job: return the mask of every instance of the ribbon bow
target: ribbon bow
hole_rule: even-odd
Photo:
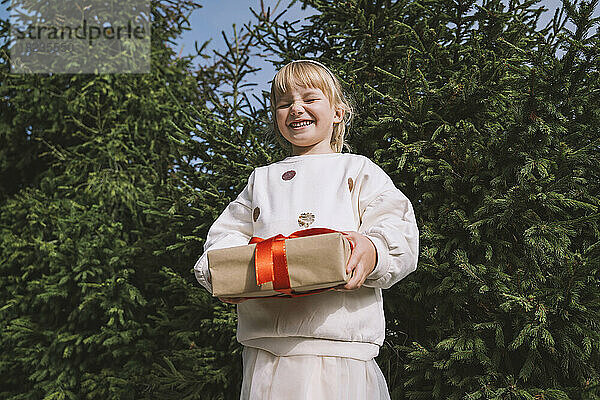
[[[252,237],[248,244],[257,244],[255,250],[255,261],[256,281],[258,286],[268,282],[273,282],[273,286],[274,290],[292,297],[296,297],[311,294],[315,294],[332,288],[314,290],[301,294],[294,294],[290,286],[285,244],[286,239],[309,236],[328,233],[340,233],[348,235],[339,231],[326,228],[312,228],[294,232],[288,236],[280,234],[267,239],[263,239],[259,237]],[[351,249],[354,248],[350,241]]]

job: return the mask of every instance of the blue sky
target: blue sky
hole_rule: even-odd
[[[183,36],[177,40],[176,53],[188,54],[194,50],[194,41],[198,41],[199,45],[209,38],[213,39],[209,46],[208,50],[223,50],[226,46],[221,34],[222,30],[231,38],[233,30],[232,25],[236,24],[237,28],[241,29],[245,23],[255,20],[250,8],[258,12],[260,8],[260,0],[205,0],[200,2],[203,6],[190,15],[191,30],[184,32]],[[275,72],[271,65],[258,59],[250,64],[262,69],[253,76],[249,76],[248,79],[259,84],[253,91],[268,90],[268,83],[272,78]],[[298,1],[297,4],[286,12],[283,19],[290,21],[304,18],[315,13],[314,9],[309,8],[302,10]],[[270,7],[275,10],[276,14],[284,10],[290,0],[263,0],[265,8]],[[550,18],[557,7],[561,4],[561,0],[545,0],[538,3],[543,5],[551,11],[546,13],[546,18]],[[5,17],[7,4],[2,4],[0,8],[0,15]],[[600,16],[600,9],[597,9],[595,14]]]

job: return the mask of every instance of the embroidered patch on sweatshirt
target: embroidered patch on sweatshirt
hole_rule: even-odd
[[[305,228],[309,226],[313,223],[315,219],[315,215],[311,213],[302,213],[298,218],[298,223],[300,227],[304,227]]]
[[[296,171],[292,170],[291,170],[284,172],[282,176],[282,179],[288,181],[286,180],[290,180],[296,175]]]
[[[255,207],[253,213],[253,218],[254,222],[256,222],[260,214],[260,209],[259,207]]]

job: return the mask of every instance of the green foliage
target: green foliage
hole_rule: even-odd
[[[0,141],[0,367],[0,399],[116,399],[173,398],[176,389],[164,397],[164,379],[148,380],[183,359],[198,385],[211,388],[203,392],[217,399],[232,391],[224,381],[239,382],[238,375],[227,371],[239,369],[239,355],[231,351],[233,334],[231,310],[212,308],[212,299],[198,286],[190,272],[198,251],[165,252],[165,246],[180,233],[178,224],[169,225],[147,205],[161,199],[173,199],[176,166],[190,154],[182,151],[179,128],[189,116],[181,114],[180,101],[202,110],[207,99],[202,85],[214,84],[220,78],[209,70],[191,74],[192,57],[178,58],[166,43],[181,33],[189,11],[200,5],[192,1],[176,3],[156,1],[152,6],[152,73],[136,75],[10,75],[7,43],[2,47]],[[188,204],[177,199],[162,211],[174,220],[173,207]],[[207,340],[215,335],[219,340]]]
[[[388,329],[378,360],[395,399],[596,399],[600,397],[599,144],[600,109],[598,20],[590,16],[598,1],[573,4],[568,0],[547,27],[536,27],[543,12],[536,1],[366,0],[305,0],[319,12],[299,27],[261,10],[254,23],[225,36],[229,46],[210,64],[192,70],[193,57],[178,58],[166,44],[185,29],[186,13],[200,6],[194,2],[153,1],[152,73],[141,75],[9,75],[5,44],[0,65],[0,301],[0,399],[238,399],[242,350],[235,340],[235,309],[213,299],[197,283],[191,271],[212,222],[243,187],[252,169],[286,156],[273,140],[265,138],[269,118],[267,95],[250,102],[246,94],[252,53],[268,54],[277,67],[295,58],[315,57],[333,67],[354,99],[358,113],[348,137],[354,152],[371,157],[384,168],[413,203],[421,233],[420,268],[384,294]]]
[[[600,397],[600,341],[599,204],[600,140],[598,134],[600,89],[598,20],[591,17],[599,2],[566,3],[546,27],[536,27],[543,11],[537,1],[466,1],[306,0],[320,12],[301,27],[275,23],[258,28],[261,45],[278,55],[283,61],[313,55],[337,72],[355,97],[359,113],[349,139],[356,152],[375,158],[413,202],[421,233],[421,253],[418,271],[384,294],[389,336],[379,359],[395,398],[423,399],[508,398],[540,399],[555,398],[590,399]]]
[[[155,232],[155,241],[165,246],[153,253],[171,259],[180,258],[183,253],[191,256],[178,272],[186,281],[195,280],[191,267],[204,250],[202,246],[211,225],[227,205],[243,188],[254,167],[270,163],[284,155],[272,139],[266,140],[268,100],[266,96],[257,99],[258,105],[252,103],[243,89],[249,85],[246,76],[256,70],[248,63],[257,38],[245,28],[239,30],[234,27],[231,40],[224,34],[228,49],[224,53],[216,53],[217,61],[205,70],[212,77],[212,82],[202,82],[203,108],[176,99],[177,112],[183,116],[181,124],[171,126],[177,137],[182,157],[177,160],[177,170],[173,171],[168,193],[144,204],[147,213],[154,215],[159,221],[157,226],[167,227],[171,235]],[[164,309],[165,327],[182,322],[181,333],[191,344],[189,350],[173,351],[162,361],[156,362],[150,376],[157,398],[164,399],[178,398],[191,399],[238,399],[242,377],[241,348],[235,338],[236,316],[235,307],[213,300],[208,318],[192,318],[197,312],[189,305],[178,307],[175,313],[170,309]]]

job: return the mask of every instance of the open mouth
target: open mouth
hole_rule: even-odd
[[[290,127],[295,129],[300,128],[307,126],[308,126],[314,123],[314,121],[310,121],[307,120],[303,121],[293,122],[289,124]]]

